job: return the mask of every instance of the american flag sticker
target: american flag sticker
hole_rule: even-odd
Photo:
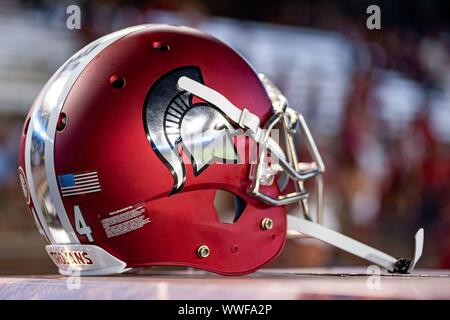
[[[72,196],[90,193],[99,192],[101,191],[101,189],[97,171],[93,171],[76,174],[69,174],[59,175],[58,178],[61,192],[63,197]]]

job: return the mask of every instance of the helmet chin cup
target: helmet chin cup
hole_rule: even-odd
[[[263,74],[258,74],[271,100],[274,114],[265,125],[260,143],[260,150],[257,163],[252,165],[251,174],[252,185],[249,189],[249,194],[270,205],[281,205],[298,204],[305,219],[323,223],[323,191],[322,174],[325,170],[323,162],[307,125],[302,115],[296,111],[288,107],[288,101],[278,88]],[[274,180],[275,175],[280,173],[286,175],[293,183],[295,191],[273,197],[261,191],[261,187]],[[305,138],[308,148],[313,160],[312,162],[299,162],[295,141],[295,135],[299,129]],[[309,194],[305,188],[304,181],[314,178],[316,186],[316,210],[314,219],[309,208]],[[271,137],[271,133],[275,126],[281,127],[284,149]],[[268,154],[272,163],[268,164]]]

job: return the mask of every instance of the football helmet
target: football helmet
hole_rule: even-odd
[[[25,121],[19,156],[19,176],[27,204],[41,233],[47,240],[46,250],[62,274],[98,275],[119,273],[141,266],[188,266],[226,275],[238,275],[253,272],[277,257],[288,237],[314,237],[384,267],[393,272],[410,272],[422,253],[423,229],[416,234],[416,252],[413,260],[398,259],[322,226],[323,196],[322,174],[326,169],[302,114],[289,107],[286,97],[263,75],[259,75],[237,52],[213,37],[191,28],[162,25],[141,25],[114,32],[87,45],[60,67],[47,83],[35,101]],[[302,138],[310,154],[308,161],[301,161],[296,146]],[[315,193],[306,190],[308,180],[316,182],[308,185]],[[309,205],[313,194],[316,206]]]

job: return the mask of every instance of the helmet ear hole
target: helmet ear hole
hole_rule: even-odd
[[[219,219],[222,223],[231,224],[236,223],[242,214],[246,207],[246,202],[240,197],[230,192],[220,189],[216,191],[214,199],[214,207],[216,212]]]

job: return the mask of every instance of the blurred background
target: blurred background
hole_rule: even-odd
[[[44,244],[25,205],[17,174],[17,152],[21,127],[34,98],[53,72],[78,49],[100,36],[127,26],[145,23],[164,23],[193,26],[212,34],[236,49],[260,72],[264,73],[284,91],[292,106],[304,114],[322,153],[326,166],[326,225],[398,256],[412,256],[414,234],[418,227],[425,227],[425,249],[419,267],[450,268],[450,10],[448,1],[293,1],[209,1],[205,0],[125,1],[67,1],[1,0],[0,17],[0,274],[37,274],[57,271],[44,251]],[[303,266],[366,265],[363,261],[307,238],[301,241],[289,241],[282,256],[270,266],[286,267]],[[66,7],[72,4],[80,5],[82,16],[80,30],[68,30],[66,26]],[[367,6],[378,4],[381,10],[381,30],[370,30],[366,28]]]

